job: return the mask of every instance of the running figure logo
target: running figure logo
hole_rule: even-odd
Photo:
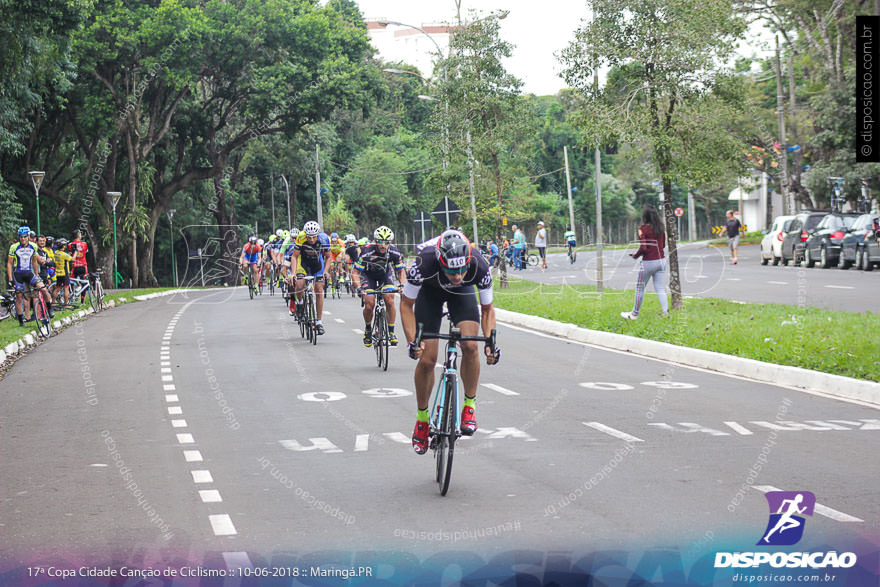
[[[796,544],[802,537],[805,525],[804,515],[812,516],[815,505],[815,495],[807,491],[772,491],[765,494],[770,510],[769,522],[762,538],[756,545],[788,546]]]

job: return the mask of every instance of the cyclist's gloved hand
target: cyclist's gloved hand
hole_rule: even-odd
[[[418,360],[421,356],[423,350],[421,344],[417,346],[415,341],[409,342],[408,349],[409,357],[414,360]]]
[[[493,365],[497,364],[500,360],[501,353],[501,349],[496,345],[493,350],[491,347],[487,346],[485,347],[485,351],[488,365]]]

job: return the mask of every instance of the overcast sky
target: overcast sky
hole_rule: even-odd
[[[588,13],[584,0],[546,0],[542,2],[533,0],[462,0],[462,19],[466,18],[471,8],[483,16],[501,9],[509,10],[509,15],[500,22],[502,38],[514,45],[513,56],[504,63],[509,71],[524,82],[523,91],[539,95],[554,94],[567,85],[559,75],[561,67],[555,56],[558,51],[566,47],[574,37],[574,33]],[[356,0],[365,18],[385,18],[419,26],[430,23],[455,22],[456,6],[454,0]],[[757,48],[749,46],[741,49],[740,53],[750,55],[756,52],[765,53]]]

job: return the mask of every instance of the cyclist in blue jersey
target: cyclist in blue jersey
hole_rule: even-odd
[[[24,327],[24,304],[23,295],[26,283],[34,288],[44,297],[50,317],[54,317],[50,298],[43,282],[39,277],[41,258],[37,252],[37,247],[29,241],[31,232],[28,226],[23,226],[18,229],[18,242],[12,244],[9,250],[7,264],[7,276],[12,278],[10,284],[14,284],[16,292],[16,310],[20,325]]]
[[[314,276],[314,283],[316,314],[316,331],[317,335],[323,335],[325,331],[322,321],[324,298],[324,284],[329,270],[330,248],[331,244],[329,235],[321,231],[319,224],[315,221],[308,221],[294,241],[294,251],[290,263],[296,267],[296,287],[297,309],[301,312],[303,311],[302,298],[304,292],[306,275]]]
[[[248,283],[248,286],[256,290],[259,280],[261,264],[262,248],[258,244],[258,238],[253,234],[248,237],[248,242],[243,246],[240,261],[244,275],[248,276],[248,265],[254,265],[256,279],[256,283]]]
[[[389,342],[392,346],[398,346],[398,339],[395,332],[396,311],[394,293],[397,289],[393,282],[392,272],[396,273],[400,285],[406,283],[406,272],[402,253],[392,243],[394,236],[393,230],[385,226],[381,226],[374,231],[374,243],[366,246],[360,254],[352,272],[352,280],[360,295],[364,288],[382,291],[387,310]],[[364,301],[363,316],[365,323],[363,341],[364,346],[368,347],[372,345],[371,322],[376,301],[374,296],[367,296]],[[362,288],[362,277],[365,283]]]

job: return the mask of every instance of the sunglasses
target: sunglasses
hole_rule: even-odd
[[[386,245],[390,245],[392,241],[388,240],[375,240],[376,244]]]
[[[446,274],[451,275],[458,275],[462,274],[466,272],[468,268],[467,264],[466,266],[457,269],[443,268],[443,270]]]

